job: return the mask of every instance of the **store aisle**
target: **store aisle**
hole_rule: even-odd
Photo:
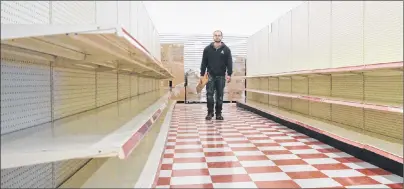
[[[402,188],[403,178],[388,172],[368,163],[353,157],[330,146],[255,114],[238,108],[233,104],[224,104],[224,115],[225,121],[205,121],[206,104],[177,104],[174,111],[166,145],[161,164],[161,169],[157,175],[157,188],[272,188]]]

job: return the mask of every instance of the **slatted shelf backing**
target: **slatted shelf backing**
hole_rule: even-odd
[[[279,91],[279,78],[274,77],[270,77],[269,80],[269,91],[275,92]]]
[[[256,78],[249,78],[247,82],[247,86],[248,88],[255,89],[255,86],[259,84],[259,80],[258,83]]]
[[[279,50],[280,43],[279,32],[280,34],[279,27],[279,19],[277,19],[271,23],[271,31],[269,35],[270,40],[269,57],[269,62],[271,63],[272,67],[270,72],[273,73],[278,73],[282,72],[282,70],[281,66],[278,62],[280,61],[280,48]],[[248,59],[247,62],[246,66],[247,66],[251,63],[247,63],[250,61]],[[247,53],[247,56],[249,56],[249,53]],[[247,69],[248,71],[248,66]]]
[[[369,132],[378,134],[401,140],[403,139],[403,116],[402,114],[394,113],[389,113],[373,110],[367,110],[363,113],[365,113],[365,130]]]
[[[247,44],[249,52],[247,52],[249,73],[247,75],[254,76],[285,72],[353,66],[381,63],[396,62],[403,60],[403,1],[305,1],[298,6],[280,16],[270,24],[265,26],[248,38]],[[257,66],[264,58],[268,60],[265,66]],[[261,35],[266,28],[270,28],[268,35]],[[269,48],[269,52],[266,54],[258,51]],[[268,42],[266,45],[262,42]]]
[[[39,164],[37,165],[20,167],[8,169],[1,169],[1,188],[54,188],[53,174],[52,170],[53,170],[53,163],[48,163],[46,164]]]
[[[291,11],[283,15],[279,20],[279,34],[278,39],[279,39],[277,48],[279,48],[278,65],[280,62],[282,66],[281,66],[279,71],[277,72],[288,72],[292,71],[292,60],[291,55],[292,55],[291,51],[292,39],[292,29],[291,22],[292,18]]]
[[[317,76],[313,77],[310,77],[309,80],[309,93],[310,95],[327,96],[331,96],[331,76]]]
[[[314,69],[331,68],[331,1],[317,1],[315,2],[309,2],[309,25],[308,23],[309,31],[309,60],[308,69]]]
[[[141,94],[145,93],[145,85],[146,87],[145,81],[146,83],[145,78],[141,77],[139,77],[138,80],[138,93]]]
[[[154,84],[155,88],[154,86],[155,90],[158,90],[160,86],[160,80],[156,79],[155,78]]]
[[[59,186],[71,176],[79,169],[85,165],[90,159],[74,159],[70,160],[57,162],[54,162],[54,173],[55,177],[54,180],[56,188],[58,186]]]
[[[252,89],[255,87],[253,86],[257,84],[254,82],[256,80],[253,78],[247,78],[246,81],[247,81],[246,88],[251,89]],[[252,100],[254,100],[254,93],[246,91],[248,92],[246,92],[247,94],[247,99]]]
[[[81,112],[92,109],[96,107],[96,90],[95,71],[90,71],[75,69],[54,67],[53,70],[53,119],[58,119]]]
[[[151,85],[151,87],[150,91],[154,91],[155,90],[155,86],[156,82],[155,84],[155,79],[151,79],[150,81]]]
[[[150,78],[146,79],[146,92],[150,92],[152,89],[152,79],[148,79]]]
[[[278,103],[279,107],[283,108],[287,110],[288,110],[292,109],[292,99],[283,97],[278,97]]]
[[[2,57],[1,62],[1,134],[9,133],[51,121],[51,100],[50,69],[50,64],[46,62],[23,61]]]
[[[119,74],[118,77],[118,90],[119,88],[118,95],[118,100],[123,100],[121,99],[129,98],[131,93],[131,80],[130,75],[123,74]]]
[[[159,90],[161,85],[160,86],[161,81],[160,80],[156,80],[155,83],[156,83],[155,86],[156,86],[155,89],[158,90]]]
[[[292,89],[292,81],[291,77],[280,77],[279,80],[279,92],[291,93]],[[292,108],[292,100],[291,98],[279,97],[278,96],[278,101],[279,107],[281,107],[288,110]]]
[[[131,96],[135,96],[138,95],[138,86],[139,88],[138,79],[140,77],[132,75],[130,76],[131,82],[130,80],[131,87],[130,92],[131,90]]]
[[[254,93],[250,92],[247,91],[247,99],[249,100],[253,100],[253,97]]]
[[[363,76],[361,75],[349,75],[347,76],[333,76],[332,79],[332,96],[334,97],[338,97],[342,98],[351,99],[363,100]]]
[[[348,2],[340,1],[332,1],[331,20],[332,18],[331,31],[331,46],[332,62],[331,67],[337,67],[364,65],[363,58],[364,21],[364,1],[352,1]]]
[[[254,82],[253,84],[253,79],[251,78],[247,78],[246,80],[247,84],[246,84],[247,86],[245,87],[249,88],[253,88]],[[246,93],[248,101],[249,100],[253,100],[253,94],[254,93],[250,92],[247,91]]]
[[[370,64],[386,62],[394,62],[403,60],[403,1],[364,1],[365,10],[364,13],[364,64]]]
[[[131,110],[131,106],[132,108],[134,104],[134,107],[139,107],[139,101],[136,105],[136,103],[129,103],[127,102],[131,100],[129,99],[124,99],[126,100],[118,101],[118,107],[117,105],[118,109],[117,114],[119,114],[121,112],[130,112]]]
[[[146,92],[147,92],[151,91],[152,87],[152,81],[151,83],[152,80],[148,78],[146,80],[146,87],[145,85],[146,90],[145,88]]]
[[[364,121],[363,116],[364,118],[364,113],[362,108],[359,108],[347,106],[332,104],[332,121],[338,123],[356,128],[361,129],[363,129],[364,125]]]
[[[150,92],[152,89],[152,79],[148,78],[146,80],[146,92]]]
[[[50,1],[51,5],[52,18],[51,23],[52,24],[95,24],[96,22],[96,1],[75,1],[71,2],[67,1]]]
[[[154,79],[154,90],[158,90],[159,88],[159,80],[158,79]]]
[[[292,43],[291,48],[292,70],[305,70],[310,69],[309,54],[309,3],[310,2],[306,1],[299,6],[292,10],[292,20],[291,18],[292,24]]]
[[[309,90],[309,81],[308,77],[294,76],[296,77],[291,77],[291,86],[292,84],[291,91],[292,93],[301,94],[308,94]],[[291,101],[292,107],[290,108],[294,111],[304,114],[309,114],[309,102],[306,100],[295,99],[291,99],[292,103]]]
[[[318,102],[309,102],[309,115],[314,117],[326,120],[330,120],[331,122],[331,109],[332,105],[330,104]]]
[[[291,92],[293,93],[302,94],[308,94],[309,85],[308,78],[306,77],[292,77],[292,88]]]
[[[279,80],[279,92],[290,93],[292,92],[292,81],[290,77],[280,77]]]
[[[268,78],[260,78],[260,85],[259,90],[264,91],[268,91],[268,85],[269,87]],[[260,102],[266,104],[268,104],[268,99],[269,101],[268,96],[270,95],[261,94],[260,97]]]
[[[150,85],[150,87],[149,92],[154,90],[154,86],[155,82],[154,84],[154,79],[150,79],[150,83],[149,81]]]
[[[365,88],[364,89],[365,95],[364,97],[366,101],[372,101],[390,103],[397,103],[402,104],[403,102],[403,76],[401,73],[400,75],[386,76],[366,76],[365,74],[364,80],[364,84]]]
[[[118,74],[114,73],[97,72],[97,99],[97,107],[98,107],[117,101],[117,75]]]
[[[269,104],[273,106],[278,106],[278,102],[279,100],[277,96],[275,96],[269,95],[268,101],[268,105]]]
[[[302,114],[308,115],[309,113],[309,102],[306,100],[296,99],[292,99],[292,107],[291,109],[296,112],[298,112]]]
[[[152,90],[152,91],[156,90],[156,81],[158,80],[153,79],[152,82],[152,87],[153,85]]]
[[[279,88],[279,78],[275,77],[270,77],[268,83],[269,87],[269,91],[274,92],[278,92]],[[273,106],[278,106],[278,98],[277,96],[273,96],[269,95],[269,104]]]
[[[50,1],[1,1],[1,24],[49,24],[50,18]]]
[[[260,79],[258,78],[254,78],[252,82],[254,83],[253,88],[254,89],[259,90],[260,86]],[[252,96],[253,99],[257,101],[259,101],[260,97],[260,94],[256,93],[253,93]]]
[[[144,84],[145,90],[146,93],[150,91],[151,89],[151,81],[150,83],[151,79],[147,78],[145,78],[144,82],[145,80],[145,86]]]

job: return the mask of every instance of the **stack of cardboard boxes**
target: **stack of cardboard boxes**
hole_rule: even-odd
[[[232,80],[231,82],[226,84],[226,86],[224,90],[224,100],[227,101],[236,101],[244,99],[245,95],[244,94],[243,89],[245,86],[245,79],[239,76],[246,76],[245,59],[244,57],[234,56],[233,59],[233,69]]]
[[[173,87],[179,84],[184,82],[184,45],[182,44],[161,44],[161,56],[162,64],[173,74],[174,78],[172,82]],[[168,87],[168,81],[163,84]]]
[[[174,77],[171,81],[172,81],[172,86],[175,87],[180,84],[184,83],[184,46],[183,44],[161,44],[161,59],[163,66],[164,66],[172,73]],[[185,95],[184,89],[182,87],[180,93],[176,96],[174,96],[175,100],[183,100]],[[163,87],[168,87],[169,85],[169,81],[171,80],[165,80],[162,84]]]

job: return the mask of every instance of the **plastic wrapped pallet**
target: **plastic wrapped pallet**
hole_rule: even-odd
[[[192,101],[199,102],[200,102],[205,95],[204,92],[198,94],[196,89],[198,84],[200,80],[199,71],[189,71],[188,74],[188,83],[186,91],[186,100],[189,101],[194,102]],[[206,98],[205,96],[205,100],[206,100]]]

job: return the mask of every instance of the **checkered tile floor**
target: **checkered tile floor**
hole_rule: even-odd
[[[373,165],[353,157],[330,146],[260,116],[238,108],[233,104],[224,104],[224,115],[225,121],[205,121],[206,104],[177,104],[173,113],[173,117],[164,153],[162,158],[161,169],[157,175],[157,188],[402,188],[403,178],[388,172]]]

